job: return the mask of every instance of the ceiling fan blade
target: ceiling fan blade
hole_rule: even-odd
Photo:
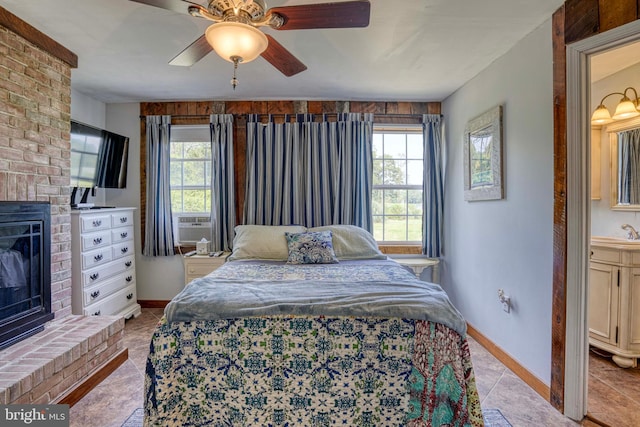
[[[270,35],[266,35],[268,40],[268,48],[260,55],[286,76],[290,77],[307,69],[307,67],[284,47],[272,37]]]
[[[341,28],[364,27],[369,26],[370,12],[370,2],[366,0],[352,1],[292,6],[277,7],[269,9],[269,13],[276,13],[280,15],[284,18],[284,23],[278,30],[316,29],[323,28]]]
[[[189,7],[193,6],[198,8],[206,10],[202,5],[195,3],[190,2],[186,0],[130,0],[132,1],[144,4],[161,8],[173,11],[179,13],[189,14]]]
[[[181,66],[192,66],[213,50],[211,46],[207,41],[205,35],[203,35],[196,40],[176,56],[169,62],[170,65]]]

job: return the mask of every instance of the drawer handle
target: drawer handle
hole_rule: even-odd
[[[121,248],[121,253],[124,254],[128,252],[128,247],[125,247]]]
[[[590,256],[593,257],[594,253],[593,251],[590,251]]]
[[[101,254],[99,254],[94,256],[94,260],[97,262],[102,260],[103,259],[103,255]]]
[[[91,280],[95,280],[99,277],[99,273],[95,272],[97,273],[94,273],[89,276]]]
[[[126,238],[128,235],[128,233],[126,232],[122,232],[120,235],[122,239]]]
[[[132,276],[127,276],[125,280],[128,282],[131,282],[133,278]]]
[[[93,244],[95,245],[99,245],[98,244],[102,243],[102,237],[98,237],[100,238],[96,238],[93,240]]]
[[[92,291],[91,296],[92,298],[96,298],[100,295],[100,291],[98,290],[93,292]]]
[[[120,223],[127,223],[128,219],[127,217],[120,217]]]
[[[102,222],[102,220],[94,220],[92,223],[93,227],[97,227],[101,226]]]
[[[133,296],[133,293],[128,294],[126,297],[128,300],[131,300]]]
[[[127,261],[126,263],[125,261],[125,266],[128,267],[130,267],[132,265],[132,261]]]
[[[95,316],[99,316],[101,313],[101,312],[99,309],[96,313],[95,311],[94,314]]]

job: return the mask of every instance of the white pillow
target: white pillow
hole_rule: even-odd
[[[340,260],[367,259],[387,259],[386,255],[380,252],[377,243],[372,235],[367,231],[360,227],[352,225],[330,225],[318,227],[308,228],[308,232],[325,231],[331,231],[333,247],[336,257]]]
[[[288,257],[288,247],[284,232],[297,233],[306,232],[306,227],[293,225],[289,226],[240,225],[235,227],[235,234],[233,245],[232,253],[228,258],[229,261],[246,259],[253,259],[276,260],[287,261]]]

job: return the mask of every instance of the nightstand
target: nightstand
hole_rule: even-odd
[[[389,256],[394,260],[400,264],[411,268],[416,276],[420,279],[423,270],[430,267],[431,269],[431,282],[439,284],[439,259],[435,258],[430,258],[415,256],[401,256]]]
[[[211,257],[207,255],[194,255],[189,257],[183,256],[185,276],[185,285],[194,279],[205,276],[221,266],[226,262],[226,258],[230,255],[230,252],[226,252],[217,257]]]

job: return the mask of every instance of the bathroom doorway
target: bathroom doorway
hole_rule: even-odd
[[[622,194],[628,186],[621,185],[620,178],[623,174],[626,152],[618,143],[617,133],[640,128],[640,116],[591,125],[590,140],[590,228],[591,242],[589,268],[588,314],[587,318],[589,338],[587,392],[587,410],[589,417],[608,425],[625,426],[640,426],[640,369],[634,354],[636,346],[640,356],[640,319],[640,303],[634,304],[631,293],[640,291],[640,283],[631,265],[636,244],[638,249],[637,255],[640,261],[640,240],[627,243],[627,234],[640,228],[640,202],[632,203]],[[589,115],[602,105],[614,116],[617,107],[626,92],[630,99],[637,100],[640,87],[640,42],[636,41],[590,55],[589,60],[590,99]],[[640,185],[640,173],[632,173],[632,179]],[[625,224],[632,226],[623,228]]]

